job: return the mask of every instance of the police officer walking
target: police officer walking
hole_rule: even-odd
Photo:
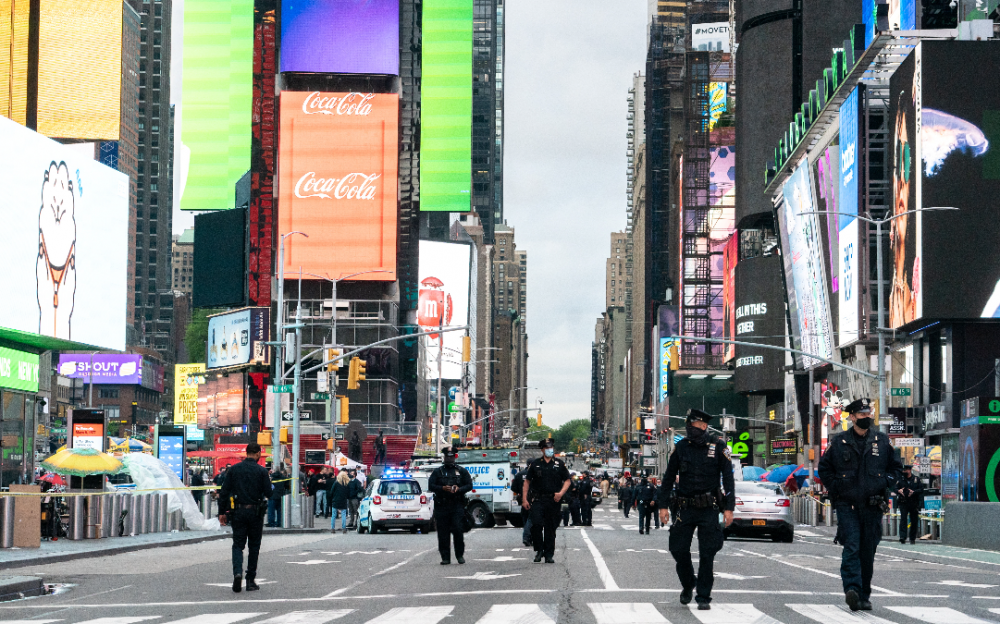
[[[841,573],[846,602],[852,611],[871,610],[870,594],[875,554],[882,532],[882,516],[888,509],[887,490],[899,480],[902,466],[888,436],[872,428],[871,399],[861,398],[849,404],[845,409],[853,426],[847,431],[839,433],[832,437],[820,461],[818,475],[829,492],[838,520],[838,530],[836,540],[843,546]]]
[[[581,522],[582,526],[592,526],[592,490],[596,486],[588,471],[584,471],[582,476],[577,485],[577,495],[580,507]]]
[[[735,506],[734,479],[730,452],[724,440],[708,433],[709,414],[697,409],[689,409],[686,419],[686,437],[678,442],[668,461],[658,499],[660,520],[665,526],[674,511],[674,523],[670,528],[669,549],[676,563],[676,569],[682,588],[680,604],[689,604],[694,594],[699,610],[710,610],[714,557],[723,545],[723,533],[718,521],[719,510],[723,512],[724,522],[727,527],[732,523]],[[698,533],[699,555],[699,571],[695,577],[691,552],[691,543],[696,528]]]
[[[219,495],[219,519],[221,524],[231,523],[233,540],[232,551],[233,581],[232,590],[237,593],[242,590],[243,572],[243,550],[245,546],[249,547],[246,574],[246,591],[255,591],[260,588],[255,582],[267,503],[272,493],[272,484],[267,470],[259,464],[261,449],[258,443],[250,442],[246,448],[246,458],[226,471]]]
[[[442,451],[443,465],[435,469],[429,478],[428,488],[434,495],[434,515],[437,531],[439,552],[441,556],[441,565],[449,565],[451,561],[451,542],[453,537],[456,560],[460,564],[464,564],[464,532],[466,501],[466,493],[472,490],[473,482],[471,475],[464,467],[456,464],[457,450],[452,447],[445,447]]]
[[[912,474],[912,465],[904,465],[902,476],[896,484],[896,497],[900,515],[900,520],[898,533],[901,545],[906,542],[907,534],[907,525],[909,522],[909,544],[915,544],[919,526],[919,511],[922,505],[922,499],[924,486],[921,480]]]
[[[657,495],[656,488],[650,483],[647,476],[643,474],[640,483],[635,489],[634,494],[636,505],[638,509],[639,525],[639,530],[640,534],[649,534],[649,529]]]
[[[565,495],[571,484],[570,474],[564,462],[554,457],[554,441],[550,438],[539,442],[539,446],[543,453],[543,457],[535,460],[530,464],[525,476],[524,490],[525,506],[531,511],[532,531],[532,543],[536,552],[534,563],[540,563],[544,555],[546,563],[554,563],[555,536],[559,520],[560,502]]]

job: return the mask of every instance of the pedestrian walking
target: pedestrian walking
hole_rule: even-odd
[[[327,503],[327,490],[329,483],[332,478],[332,468],[328,466],[324,466],[320,471],[316,477],[316,485],[315,490],[316,502],[314,515],[318,517],[326,515]]]
[[[445,447],[442,451],[443,465],[435,469],[429,478],[428,488],[434,495],[434,516],[438,537],[438,546],[442,565],[449,565],[451,561],[451,544],[453,539],[456,562],[465,564],[464,553],[465,549],[464,536],[466,505],[466,494],[472,490],[473,481],[470,472],[456,463],[457,451],[452,447]]]
[[[522,524],[522,542],[525,547],[531,547],[531,522],[529,510],[524,506],[523,488],[524,484],[524,478],[526,471],[526,467],[518,469],[511,484],[511,488],[516,497],[516,501],[520,507],[520,513]]]
[[[245,459],[227,471],[220,492],[220,523],[232,525],[232,555],[233,579],[232,590],[237,593],[242,590],[243,572],[243,548],[248,547],[246,574],[246,591],[254,591],[260,588],[255,582],[262,539],[266,502],[270,499],[273,487],[266,469],[259,465],[261,450],[259,444],[252,442],[247,445]]]
[[[699,610],[709,610],[713,580],[714,557],[724,544],[723,532],[718,521],[718,513],[722,511],[725,527],[732,523],[735,506],[734,479],[730,452],[724,440],[709,434],[707,430],[711,416],[703,411],[690,408],[686,418],[686,437],[678,442],[669,459],[658,497],[659,519],[666,526],[673,511],[674,522],[670,529],[669,549],[676,563],[676,570],[682,586],[681,604],[689,604],[696,589],[695,599]],[[698,534],[699,568],[697,576],[694,571],[691,552],[692,539],[696,530]]]
[[[282,466],[280,465],[271,473],[270,478],[273,484],[273,488],[267,504],[267,526],[273,528],[281,527],[282,503],[283,497],[287,491],[287,479]]]
[[[357,471],[352,469],[347,472],[350,478],[349,485],[348,497],[349,515],[350,519],[348,528],[353,529],[357,527],[358,517],[358,510],[362,499],[364,495],[364,488],[357,476]]]
[[[384,439],[382,430],[380,429],[377,437],[374,443],[375,456],[374,465],[383,465],[385,462],[387,446]]]
[[[581,510],[578,491],[579,491],[579,475],[571,476],[571,482],[560,508],[561,512],[564,507],[569,513],[571,517],[571,526],[578,526],[582,525]]]
[[[638,512],[640,534],[649,534],[652,516],[655,510],[655,504],[657,496],[656,488],[650,483],[648,477],[644,474],[641,479],[639,484],[635,489],[634,499]]]
[[[201,488],[206,485],[202,471],[200,470],[194,470],[190,479],[190,486],[193,488]],[[205,491],[201,489],[193,489],[192,494],[200,509],[203,503],[204,495]]]
[[[578,484],[577,493],[580,509],[581,522],[582,526],[592,526],[592,491],[595,486],[593,479],[590,476],[589,472],[585,471],[582,476]]]
[[[900,514],[900,518],[898,534],[901,544],[905,543],[908,535],[910,544],[915,544],[919,528],[919,512],[922,507],[922,500],[924,487],[920,478],[913,475],[912,470],[912,465],[903,465],[902,476],[895,485],[897,506]]]
[[[331,523],[331,533],[336,533],[336,522],[338,517],[342,518],[341,523],[342,533],[347,533],[350,487],[350,478],[347,470],[341,470],[337,476],[333,481],[328,494],[333,512]]]
[[[631,478],[624,479],[624,485],[619,485],[618,492],[625,518],[629,518],[629,514],[634,502],[634,483]]]
[[[526,504],[531,512],[532,528],[532,543],[536,553],[534,563],[540,563],[544,555],[546,563],[554,563],[555,537],[559,519],[559,507],[571,484],[570,474],[563,461],[554,457],[554,441],[550,438],[538,442],[544,456],[533,461],[526,472],[524,489]]]
[[[656,530],[660,529],[660,523],[659,519],[657,498],[655,496],[651,504],[652,512],[652,516],[654,527]],[[656,477],[650,476],[648,480],[658,494],[659,488],[659,484]],[[647,533],[648,531],[648,521],[647,523]]]
[[[611,480],[607,472],[604,472],[601,479],[600,486],[602,494],[602,500],[607,500],[611,487]]]
[[[832,437],[819,463],[818,476],[828,491],[837,514],[838,526],[835,542],[843,545],[841,573],[846,602],[852,611],[873,609],[870,600],[875,553],[882,534],[882,517],[888,510],[887,491],[900,481],[902,465],[887,435],[872,428],[871,401],[867,398],[861,398],[849,404],[845,409],[853,427]]]

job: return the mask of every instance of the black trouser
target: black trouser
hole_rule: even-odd
[[[451,561],[451,542],[454,538],[454,549],[456,558],[464,556],[465,545],[464,540],[464,520],[465,508],[459,505],[445,508],[436,508],[434,514],[436,525],[439,552],[443,561]]]
[[[578,526],[582,524],[579,500],[575,498],[569,499],[569,508],[571,513],[572,519],[572,523],[574,526]]]
[[[522,507],[520,512],[522,520],[522,542],[529,542],[531,538],[531,523],[530,512]]]
[[[838,529],[836,539],[843,547],[841,570],[841,576],[845,593],[852,589],[859,592],[861,598],[866,600],[870,598],[875,554],[882,535],[882,511],[879,507],[869,506],[854,506],[847,504],[838,504],[836,508],[838,524]]]
[[[723,546],[723,533],[718,520],[719,513],[717,508],[713,506],[708,508],[679,510],[674,515],[675,521],[670,528],[669,549],[676,563],[676,570],[683,589],[696,588],[696,602],[710,602],[713,583],[714,556]],[[692,539],[696,528],[698,532],[699,550],[699,570],[696,578],[692,561],[691,548]]]
[[[900,505],[900,518],[898,535],[901,542],[905,541],[907,537],[907,524],[909,524],[908,540],[914,543],[918,535],[919,525],[919,508],[914,505]]]
[[[560,509],[560,504],[552,498],[538,498],[531,502],[532,542],[535,551],[540,552],[546,557],[552,557],[554,553],[556,531],[559,523]]]
[[[650,501],[639,501],[638,506],[639,524],[640,532],[648,532],[651,524],[651,517],[655,516],[656,509],[655,504]]]
[[[625,518],[629,518],[629,513],[632,506],[632,500],[629,498],[622,498],[622,506],[624,513]]]
[[[581,510],[581,516],[582,524],[589,527],[592,523],[592,509],[590,496],[580,499],[579,503]]]
[[[570,519],[570,508],[568,503],[560,506],[560,510],[562,521],[562,526],[568,526]]]
[[[262,540],[264,518],[258,515],[256,509],[238,508],[231,511],[229,517],[233,532],[232,558],[233,576],[243,575],[243,548],[249,546],[246,572],[246,579],[253,580],[256,576],[259,553]]]

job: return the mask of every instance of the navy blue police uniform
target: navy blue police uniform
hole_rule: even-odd
[[[564,462],[557,458],[550,458],[547,462],[544,457],[534,460],[530,465],[525,476],[528,487],[532,528],[532,543],[536,553],[535,561],[539,562],[544,555],[546,562],[553,562],[556,532],[560,516],[560,502],[555,500],[555,495],[561,491],[566,481],[570,480],[570,473]]]

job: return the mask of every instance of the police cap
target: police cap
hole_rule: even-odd
[[[688,410],[686,420],[688,423],[696,421],[700,421],[707,424],[711,422],[712,416],[704,411],[692,408]]]
[[[449,446],[442,448],[441,453],[444,456],[457,456],[457,448]]]
[[[903,466],[903,470],[911,470],[912,472],[913,465],[911,464],[904,464]]]
[[[547,448],[554,448],[554,438],[546,438],[538,441],[538,447],[543,450]]]
[[[872,409],[871,399],[867,398],[859,398],[849,404],[843,408],[843,411],[849,414],[854,414],[864,412],[870,412]]]

